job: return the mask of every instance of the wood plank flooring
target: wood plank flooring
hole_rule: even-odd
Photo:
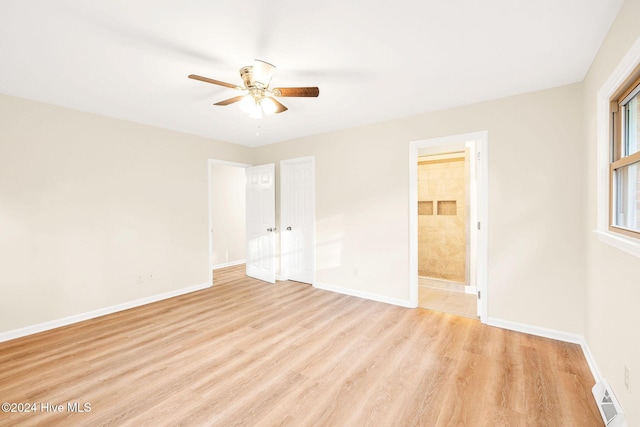
[[[37,404],[37,413],[0,413],[0,425],[39,426],[109,425],[120,426],[168,425],[209,426],[601,426],[602,422],[590,391],[593,380],[579,346],[482,325],[479,321],[422,309],[407,309],[320,290],[295,282],[262,283],[244,276],[244,265],[215,271],[215,286],[209,289],[0,344],[0,401]],[[76,403],[81,410],[84,403],[90,404],[90,412],[70,412],[67,405]],[[62,412],[51,412],[59,403],[65,408]]]

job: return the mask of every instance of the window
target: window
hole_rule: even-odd
[[[638,85],[640,78],[640,37],[638,37],[597,92],[597,114],[596,118],[597,132],[596,138],[597,162],[597,189],[597,227],[594,231],[600,241],[627,253],[640,258],[640,230],[628,226],[632,216],[629,201],[634,197],[631,189],[634,185],[630,175],[640,174],[632,143],[628,133],[632,126],[629,120],[634,105],[632,93]],[[622,129],[628,130],[623,139]],[[635,104],[637,109],[639,100],[636,96]],[[625,114],[627,115],[625,124],[622,122]],[[637,207],[635,213],[637,222],[638,212]],[[638,201],[637,193],[634,200]],[[636,134],[636,149],[638,141]],[[637,182],[634,187],[639,188]]]
[[[640,239],[640,105],[640,66],[638,66],[628,79],[620,86],[611,99],[610,109],[611,123],[611,157],[609,169],[610,201],[609,230],[615,232]]]

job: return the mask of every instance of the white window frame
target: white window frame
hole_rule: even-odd
[[[640,258],[640,239],[626,236],[609,230],[610,201],[610,178],[609,169],[611,156],[610,151],[610,123],[610,99],[631,74],[640,62],[640,37],[639,37],[598,92],[597,99],[597,221],[596,235],[603,242],[635,256]]]

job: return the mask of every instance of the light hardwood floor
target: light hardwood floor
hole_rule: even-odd
[[[324,291],[291,281],[266,284],[244,277],[242,266],[216,271],[213,288],[0,344],[0,401],[63,404],[65,412],[0,413],[0,425],[41,426],[99,425],[316,426],[597,426],[603,425],[589,389],[594,383],[579,346],[482,325],[479,321],[422,309],[407,309]],[[90,403],[91,412],[68,413],[67,402]]]

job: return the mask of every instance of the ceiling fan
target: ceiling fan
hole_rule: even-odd
[[[245,66],[240,69],[240,75],[243,81],[244,86],[240,86],[209,78],[193,74],[189,75],[189,78],[230,88],[237,90],[246,91],[243,95],[236,96],[216,103],[214,105],[224,106],[239,102],[240,108],[254,118],[260,118],[264,115],[276,114],[286,111],[288,108],[278,101],[275,97],[317,97],[319,94],[319,87],[287,87],[270,89],[269,85],[276,67],[273,65],[264,61],[255,59],[253,66]]]

